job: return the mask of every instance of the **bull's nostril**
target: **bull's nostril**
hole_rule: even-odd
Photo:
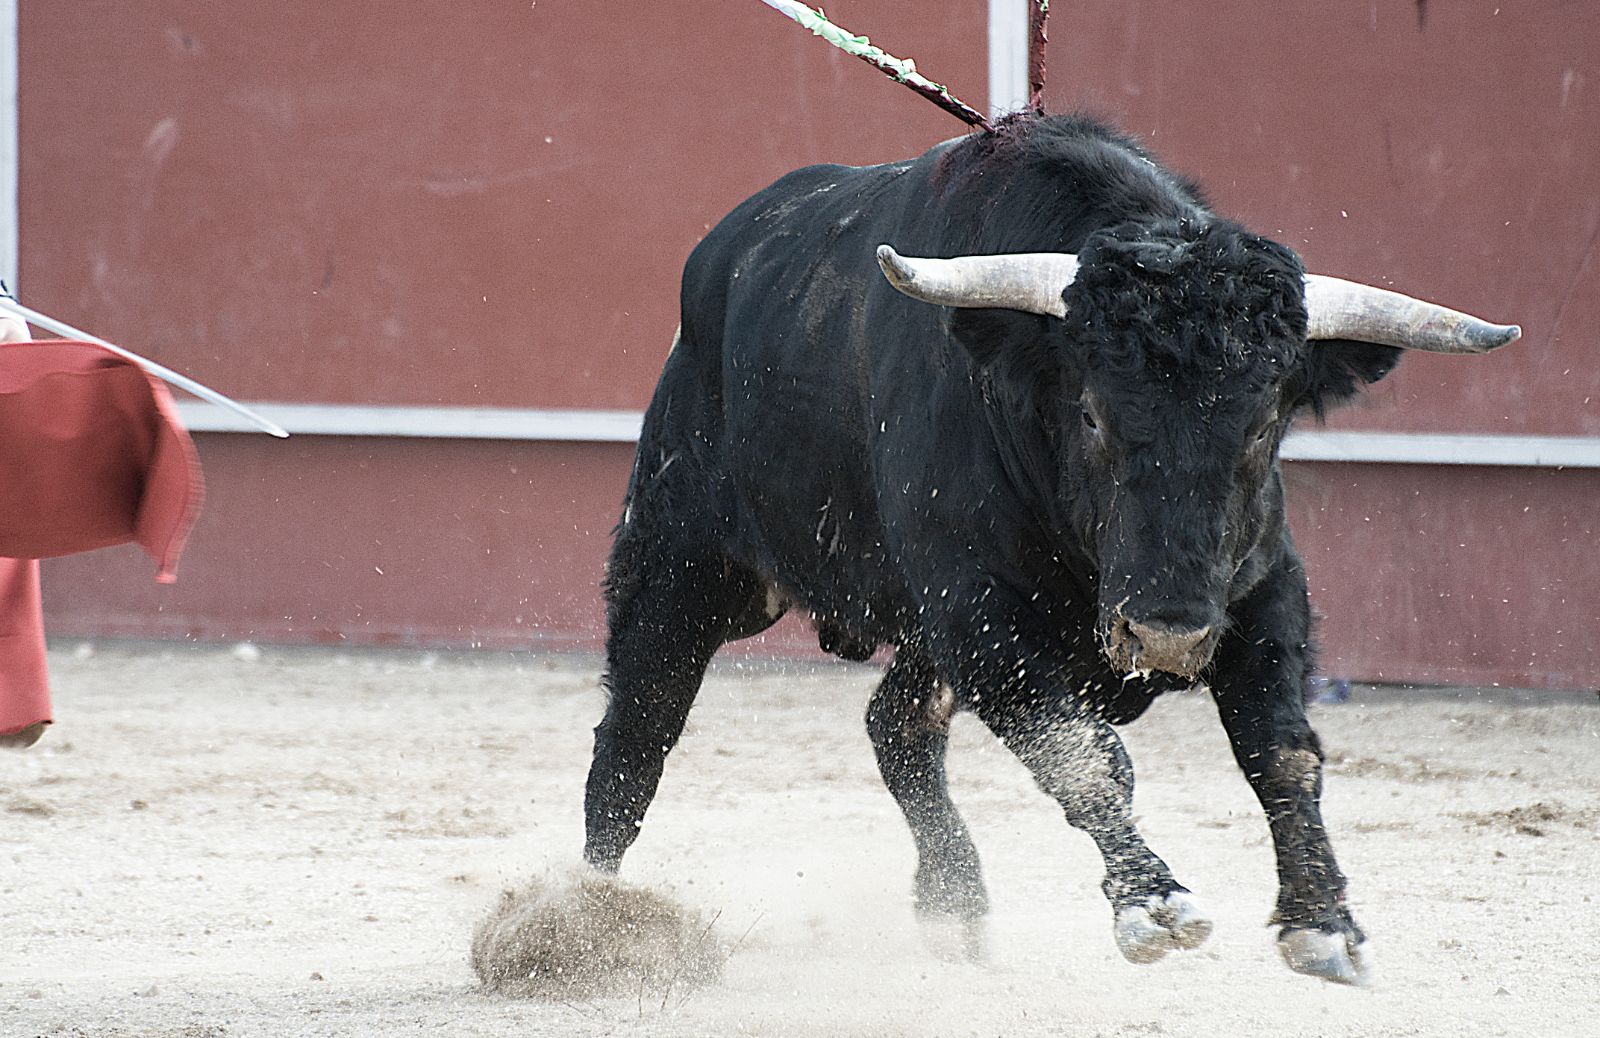
[[[1143,656],[1159,663],[1169,663],[1179,661],[1204,642],[1213,629],[1209,626],[1191,629],[1179,629],[1146,625],[1135,621],[1128,621],[1128,630],[1141,644]]]

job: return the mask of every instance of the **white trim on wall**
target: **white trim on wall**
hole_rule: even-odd
[[[0,0],[0,277],[16,292],[19,258],[19,213],[18,190],[19,175],[18,0]]]
[[[1600,437],[1388,432],[1350,432],[1317,430],[1291,433],[1279,452],[1288,461],[1343,462],[1560,468],[1600,468]]]
[[[643,414],[636,411],[564,409],[539,409],[315,404],[258,402],[247,405],[290,431],[290,435],[600,442],[634,443],[639,437]],[[177,404],[180,417],[190,430],[198,432],[256,432],[256,428],[232,412],[210,404],[184,400]]]
[[[989,114],[992,119],[1023,108],[1027,105],[1029,93],[1027,58],[1029,13],[1027,0],[989,0],[988,61]]]
[[[288,429],[293,435],[628,443],[637,442],[643,417],[641,412],[621,410],[539,409],[304,404],[251,402],[249,406]],[[1283,445],[1280,456],[1289,461],[1496,466],[1552,468],[1600,468],[1600,437],[1362,432],[1311,430],[1291,433]],[[255,432],[255,428],[229,411],[207,404],[182,400],[177,407],[186,427],[196,432]]]

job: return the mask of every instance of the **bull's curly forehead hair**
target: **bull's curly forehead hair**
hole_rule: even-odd
[[[1080,268],[1068,295],[1068,331],[1088,344],[1090,362],[1098,367],[1133,373],[1152,370],[1189,376],[1253,374],[1265,379],[1287,372],[1303,354],[1307,322],[1301,261],[1290,248],[1248,232],[1233,222],[1211,219],[1116,225],[1091,235],[1079,254]]]

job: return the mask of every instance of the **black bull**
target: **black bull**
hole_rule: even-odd
[[[607,574],[609,707],[599,727],[586,795],[587,861],[613,871],[635,837],[714,651],[764,629],[792,606],[812,616],[824,649],[858,660],[887,645],[895,654],[866,714],[882,777],[909,823],[919,857],[913,890],[921,914],[960,920],[973,938],[987,901],[976,850],[947,792],[944,764],[950,710],[970,710],[1007,745],[1103,854],[1117,946],[1133,962],[1200,944],[1212,928],[1196,900],[1146,845],[1131,819],[1132,766],[1112,725],[1136,719],[1163,690],[1208,685],[1238,761],[1265,810],[1277,851],[1279,947],[1293,969],[1348,983],[1362,976],[1362,939],[1319,812],[1322,752],[1302,706],[1311,660],[1306,580],[1286,525],[1277,447],[1293,417],[1337,403],[1388,372],[1403,346],[1482,353],[1517,333],[1402,298],[1342,300],[1349,284],[1315,285],[1292,251],[1211,214],[1195,189],[1110,130],[1081,119],[1018,117],[909,161],[865,168],[818,166],[796,171],[744,202],[697,246],[683,274],[681,329],[649,408]],[[881,243],[912,256],[1027,257],[1020,273],[905,261]]]

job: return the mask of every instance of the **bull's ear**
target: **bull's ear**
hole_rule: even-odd
[[[1051,319],[1041,315],[1012,309],[990,308],[956,308],[949,311],[946,321],[949,334],[973,359],[978,368],[989,368],[1003,360],[1034,370],[1045,371],[1054,370],[1048,359],[1048,326]]]
[[[1328,409],[1346,402],[1367,386],[1380,380],[1394,368],[1403,352],[1400,348],[1358,341],[1337,339],[1323,339],[1310,342],[1310,378],[1300,406],[1312,412],[1320,419]]]

